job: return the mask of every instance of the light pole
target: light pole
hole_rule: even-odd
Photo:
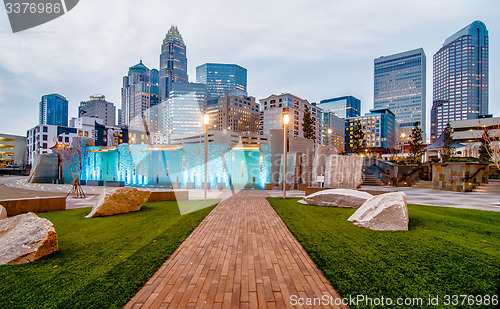
[[[204,117],[205,135],[205,142],[204,161],[204,200],[208,199],[207,198],[207,171],[208,151],[208,135],[209,119],[209,115],[205,113]]]
[[[285,200],[286,196],[286,185],[287,165],[287,135],[289,120],[289,116],[288,114],[284,114],[283,119],[284,130],[283,137],[284,142],[283,143],[284,147],[283,152],[284,150],[284,159],[283,163],[284,165],[283,184],[283,197]]]
[[[404,157],[404,153],[405,141],[406,135],[407,134],[403,133],[401,135],[401,142],[402,146],[401,148],[402,152],[401,157]]]
[[[332,129],[329,129],[327,130],[328,134],[328,139],[329,143],[328,143],[330,147],[331,145],[331,139]]]

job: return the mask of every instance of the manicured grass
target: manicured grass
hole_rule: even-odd
[[[410,231],[374,231],[358,227],[345,220],[356,210],[305,205],[297,203],[297,199],[267,198],[288,227],[329,281],[342,297],[364,295],[374,298],[378,297],[391,298],[422,297],[426,303],[429,296],[439,296],[441,305],[431,308],[443,308],[444,295],[500,295],[500,213],[472,210],[414,205],[409,205]],[[493,308],[494,306],[465,306],[459,305],[445,308]],[[400,308],[422,308],[422,306],[401,306]],[[429,308],[428,304],[424,303],[424,308]],[[364,309],[368,306],[357,306]]]
[[[145,203],[141,211],[107,217],[84,219],[84,216],[90,212],[90,208],[60,211],[38,214],[53,223],[57,233],[60,251],[29,264],[10,266],[0,266],[0,308],[116,308],[123,307],[159,268],[211,210],[214,206],[181,216],[175,202]],[[197,201],[183,202],[197,204]],[[219,201],[213,200],[212,206]]]

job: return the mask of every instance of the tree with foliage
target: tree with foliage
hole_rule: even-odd
[[[315,132],[314,125],[309,108],[306,105],[306,110],[303,117],[302,130],[303,128],[303,134],[306,139],[310,139],[314,140],[316,138],[315,136]]]
[[[444,144],[442,148],[441,155],[441,162],[443,163],[449,161],[451,157],[452,157],[454,153],[453,140],[452,136],[453,130],[451,127],[450,123],[448,123],[444,131],[443,130],[444,138]]]
[[[365,135],[362,129],[362,125],[360,120],[359,119],[353,129],[351,137],[352,143],[352,151],[353,153],[357,153],[359,154],[363,152],[366,145],[365,136]]]
[[[421,156],[424,152],[422,149],[423,143],[423,136],[422,138],[423,131],[420,126],[420,122],[418,121],[414,123],[414,128],[413,126],[412,132],[409,137],[410,151],[410,153],[413,159],[414,160]]]

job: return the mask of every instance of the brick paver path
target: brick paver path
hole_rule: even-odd
[[[277,308],[291,307],[290,296],[318,298],[324,295],[339,297],[326,279],[317,268],[265,198],[267,193],[261,191],[242,191],[235,196],[221,202],[202,222],[128,304],[125,308]],[[337,308],[331,305],[324,308]]]

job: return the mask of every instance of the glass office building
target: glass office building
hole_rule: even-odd
[[[239,65],[233,64],[207,63],[196,67],[196,82],[199,83],[206,84],[207,87],[208,99],[215,99],[224,96],[224,93],[230,90],[236,89],[244,91],[247,91],[247,70]]]
[[[161,49],[159,68],[159,81],[161,97],[161,101],[164,101],[168,96],[170,89],[172,83],[181,83],[188,82],[187,67],[186,47],[180,34],[176,26],[171,26],[163,42]]]
[[[203,120],[203,113],[206,103],[206,85],[197,83],[175,83],[171,85],[171,89],[167,100],[162,102],[163,132],[170,139],[185,135],[204,133]]]
[[[488,114],[488,32],[484,23],[480,21],[475,21],[445,40],[443,47],[433,56],[433,105],[431,111],[431,140],[435,142],[449,122],[458,120],[475,119]]]
[[[64,96],[55,93],[42,96],[41,100],[39,104],[39,124],[53,125],[62,126],[68,126],[68,101]]]
[[[360,104],[361,104],[360,100],[352,96],[342,96],[344,97],[333,98],[329,99],[321,100],[317,107],[321,108],[322,111],[334,112],[338,117],[345,119],[347,118],[360,116],[361,109]]]
[[[399,135],[404,137],[410,135],[415,122],[419,122],[425,133],[426,123],[426,57],[423,48],[417,49],[378,58],[374,60],[374,109],[390,109],[395,115],[399,128]]]

